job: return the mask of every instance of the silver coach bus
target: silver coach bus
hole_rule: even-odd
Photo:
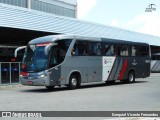
[[[15,54],[16,57],[18,51],[25,48],[25,51],[22,63],[20,78],[21,84],[25,85],[38,86],[46,86],[47,89],[52,89],[56,86],[66,85],[70,89],[74,89],[81,86],[82,83],[99,82],[113,83],[117,80],[126,81],[130,83],[135,82],[135,78],[144,78],[150,76],[150,52],[149,45],[145,43],[132,42],[128,41],[116,40],[104,38],[93,38],[70,35],[52,35],[38,38],[30,41],[28,45],[16,49]]]

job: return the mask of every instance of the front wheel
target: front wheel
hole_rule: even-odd
[[[135,81],[135,72],[131,71],[128,73],[128,77],[127,82],[130,83],[134,83]]]
[[[45,87],[49,90],[53,90],[55,86],[47,86]]]
[[[78,86],[78,80],[76,76],[75,75],[71,75],[69,81],[69,83],[68,88],[72,90],[72,89],[76,89]]]

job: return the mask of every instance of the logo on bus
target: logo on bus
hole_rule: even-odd
[[[105,58],[104,60],[104,64],[107,64],[107,60]]]
[[[109,63],[107,64],[112,64],[113,63],[113,59],[111,58],[107,58],[103,60],[103,63],[105,64]]]

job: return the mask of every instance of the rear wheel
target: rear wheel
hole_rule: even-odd
[[[49,90],[53,90],[55,86],[47,86],[45,87]]]
[[[135,72],[134,71],[130,71],[128,74],[128,77],[127,82],[130,83],[134,83],[135,81]]]

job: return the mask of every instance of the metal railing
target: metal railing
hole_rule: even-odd
[[[19,83],[19,79],[20,71],[21,62],[0,62],[0,85],[5,84],[10,84]]]

